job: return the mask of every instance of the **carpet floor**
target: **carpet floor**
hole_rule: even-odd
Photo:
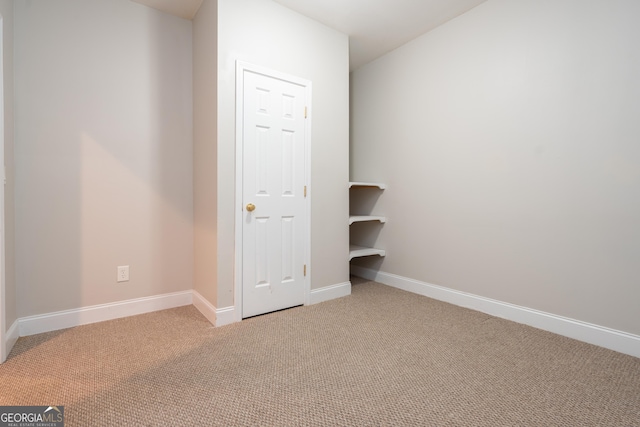
[[[6,363],[0,366],[0,405],[64,405],[66,426],[526,426],[640,426],[640,359],[354,277],[352,296],[319,304],[282,311],[214,329],[193,306],[173,309],[32,336],[19,338]]]

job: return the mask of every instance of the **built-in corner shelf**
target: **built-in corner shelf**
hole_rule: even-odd
[[[350,216],[349,219],[349,225],[350,225],[356,222],[378,221],[381,223],[385,223],[387,219],[383,216]]]
[[[354,258],[374,255],[378,255],[384,257],[385,255],[385,250],[373,248],[364,247],[355,245],[350,245],[349,259],[350,261]]]
[[[386,185],[381,183],[360,182],[349,182],[349,188],[356,187],[376,187],[382,190],[386,189]]]
[[[385,250],[376,248],[366,247],[355,245],[350,245],[349,258],[350,262],[354,258],[376,255],[384,257],[386,253]],[[386,222],[386,217],[382,216],[366,215],[349,215],[349,225],[361,222],[377,221],[382,224]],[[361,182],[349,182],[349,188],[365,188],[367,187],[382,190],[386,189],[386,185],[381,183]]]

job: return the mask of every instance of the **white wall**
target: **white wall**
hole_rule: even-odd
[[[194,154],[193,158],[194,178],[194,289],[213,305],[217,306],[217,171],[217,39],[217,0],[205,0],[193,20],[193,66],[194,128]]]
[[[342,34],[268,0],[218,0],[218,209],[217,226],[218,248],[218,307],[233,306],[235,242],[234,230],[235,170],[235,70],[237,59],[310,80],[313,84],[312,154],[310,195],[312,199],[311,222],[311,269],[313,289],[349,281],[348,262],[348,119],[348,37]]]
[[[192,100],[192,23],[126,0],[15,1],[16,217],[16,281],[18,293],[18,317],[191,289],[193,285]],[[116,284],[117,265],[130,265],[131,281]]]
[[[372,210],[386,213],[388,222],[373,242],[388,250],[385,260],[368,259],[360,264],[409,278],[640,335],[640,285],[640,197],[640,51],[637,45],[640,38],[640,2],[632,0],[588,1],[490,0],[471,11],[352,73],[352,179],[383,181],[390,185]]]

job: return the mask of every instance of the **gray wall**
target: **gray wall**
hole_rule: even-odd
[[[640,319],[637,304],[640,299],[640,196],[640,52],[638,48],[640,3],[632,0],[588,1],[490,0],[471,11],[352,73],[351,179],[387,182],[389,187],[374,204],[373,211],[386,213],[389,222],[369,241],[387,249],[387,258],[358,261],[362,266],[639,335]],[[368,240],[362,233],[355,233],[355,239]]]
[[[126,0],[57,0],[53,1],[20,1],[15,3],[16,215],[16,279],[19,317],[192,289],[193,285],[192,48],[192,25],[189,21],[174,17]],[[130,282],[116,283],[117,265],[130,265]]]
[[[217,155],[217,84],[218,68],[217,51],[218,9],[216,0],[205,0],[193,21],[193,65],[194,131],[193,152],[194,183],[194,289],[212,304],[218,307],[217,298],[217,208],[218,204]]]
[[[218,19],[218,206],[217,227],[218,249],[218,307],[233,306],[235,243],[234,227],[235,217],[235,82],[236,61],[240,60],[310,80],[313,86],[311,152],[311,269],[313,289],[347,282],[349,278],[348,263],[348,149],[349,109],[348,40],[347,36],[270,1],[258,0],[219,0]]]
[[[15,218],[14,211],[15,207],[14,184],[14,124],[13,101],[14,97],[13,48],[13,0],[0,0],[0,12],[3,22],[3,47],[4,111],[4,158],[6,177],[4,208],[5,258],[4,272],[5,280],[5,299],[4,304],[5,314],[5,328],[9,329],[17,319],[15,275],[14,261],[15,257],[14,250],[14,226]]]

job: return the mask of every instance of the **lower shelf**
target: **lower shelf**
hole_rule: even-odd
[[[385,256],[385,250],[373,248],[363,247],[362,246],[350,245],[349,261],[350,260],[357,257],[361,257],[374,255]]]

